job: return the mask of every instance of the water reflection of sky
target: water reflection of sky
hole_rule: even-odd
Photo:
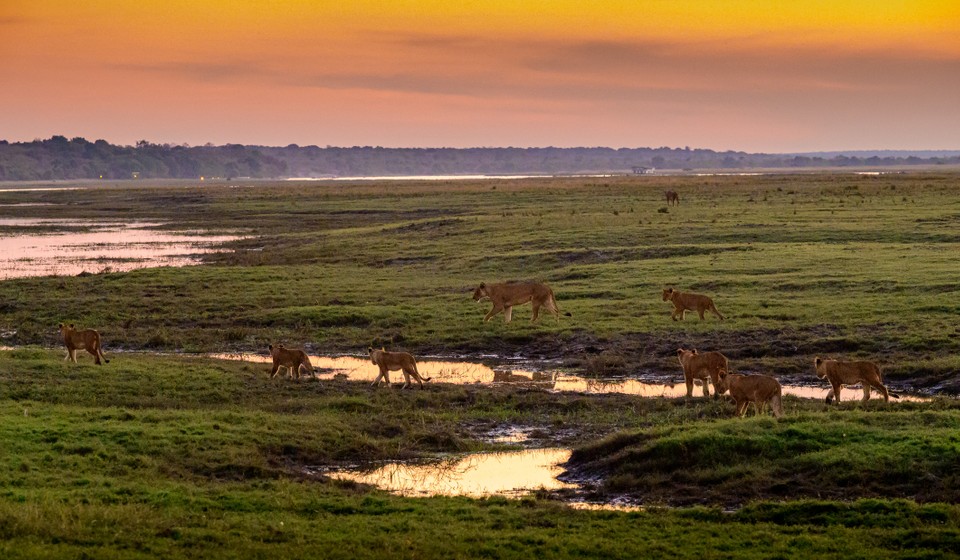
[[[52,275],[75,275],[82,272],[123,271],[156,266],[185,266],[199,263],[199,255],[217,251],[217,245],[237,239],[235,235],[204,235],[200,232],[173,232],[154,229],[158,224],[144,223],[95,222],[71,220],[0,218],[0,279],[20,277]]]
[[[332,478],[349,480],[372,485],[404,496],[417,497],[438,495],[479,497],[492,496],[519,496],[538,489],[552,490],[577,487],[576,485],[563,482],[555,478],[564,471],[559,465],[567,461],[572,451],[565,449],[537,449],[511,452],[474,454],[443,461],[422,464],[410,463],[389,463],[372,470],[353,470],[331,471],[324,473]]]
[[[635,379],[599,379],[587,378],[563,372],[549,372],[494,368],[478,363],[423,359],[417,361],[418,370],[423,377],[432,377],[433,381],[460,384],[505,383],[538,387],[549,390],[592,394],[619,393],[648,397],[661,397],[676,398],[686,396],[686,388],[678,368],[677,383],[654,382]],[[379,374],[379,369],[367,359],[346,356],[340,357],[310,356],[313,366],[332,373],[345,375],[352,380],[372,382]],[[820,386],[782,385],[783,395],[824,400],[830,388],[826,381]],[[217,354],[212,357],[266,363],[272,362],[270,356],[251,354]],[[859,385],[843,389],[841,397],[846,401],[860,399],[863,393]],[[923,397],[901,395],[899,401],[928,401]],[[391,382],[403,382],[402,372],[390,372]],[[693,393],[696,398],[702,396],[702,387],[698,380]],[[882,398],[878,392],[871,391],[872,398]]]

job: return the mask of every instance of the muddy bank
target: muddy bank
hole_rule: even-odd
[[[905,498],[921,502],[960,502],[960,479],[955,468],[960,455],[956,446],[946,443],[955,439],[960,420],[960,403],[951,399],[928,405],[899,405],[894,410],[883,403],[853,410],[848,408],[811,416],[796,413],[779,422],[769,418],[751,418],[730,423],[675,426],[632,432],[622,432],[574,449],[561,480],[587,488],[585,497],[591,501],[626,500],[642,503],[681,506],[709,503],[733,508],[755,500],[825,499],[846,501],[864,498]]]

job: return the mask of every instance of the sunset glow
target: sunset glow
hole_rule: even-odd
[[[154,142],[414,146],[685,146],[778,152],[839,149],[957,149],[960,143],[960,3],[949,1],[672,1],[486,0],[482,2],[398,1],[309,2],[304,0],[256,1],[43,1],[8,1],[0,5],[0,68],[3,72],[1,138],[19,141],[60,134],[129,144],[143,138]]]

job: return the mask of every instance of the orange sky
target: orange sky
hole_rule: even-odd
[[[826,0],[728,0],[358,1],[0,0],[0,138],[18,142],[59,134],[131,144],[140,139],[173,143],[425,146],[683,146],[775,152],[845,149],[960,149],[960,1]]]

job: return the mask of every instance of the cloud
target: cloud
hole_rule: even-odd
[[[263,63],[247,62],[220,62],[170,61],[155,63],[129,63],[111,64],[105,65],[111,69],[126,72],[179,77],[188,81],[205,82],[234,82],[252,79],[261,79],[275,77],[276,73]]]

